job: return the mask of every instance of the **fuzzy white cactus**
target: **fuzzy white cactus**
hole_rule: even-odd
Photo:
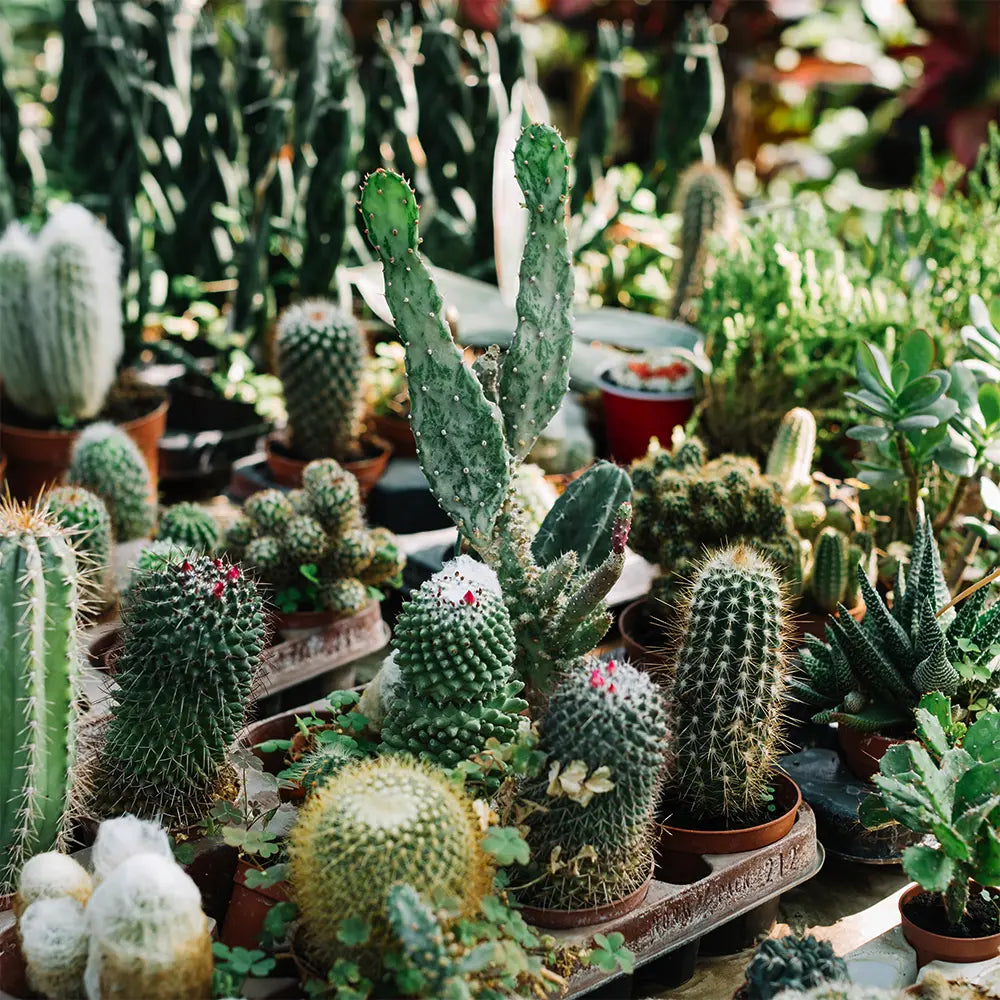
[[[72,857],[53,851],[35,855],[26,862],[21,871],[14,903],[15,914],[20,915],[34,902],[47,899],[72,898],[82,906],[86,905],[93,890],[92,876]]]
[[[26,967],[28,984],[34,992],[53,1000],[74,1000],[82,995],[84,969],[87,961],[89,937],[84,909],[76,899],[65,896],[61,898],[44,898],[31,903],[22,914],[19,921],[21,948]]]
[[[93,877],[95,886],[106,880],[113,870],[136,854],[154,854],[172,861],[172,854],[167,833],[155,822],[143,820],[131,815],[127,815],[105,821],[100,824],[92,852]]]

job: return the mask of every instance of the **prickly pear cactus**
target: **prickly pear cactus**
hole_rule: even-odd
[[[817,430],[815,418],[810,410],[797,406],[786,413],[782,419],[769,453],[766,465],[766,475],[778,481],[785,493],[802,484],[810,482]]]
[[[848,969],[846,963],[836,955],[830,942],[817,940],[813,935],[801,938],[789,937],[768,939],[761,943],[746,970],[747,1000],[772,1000],[786,990],[802,990],[825,984],[848,982]]]
[[[221,544],[221,531],[215,518],[209,510],[194,503],[182,502],[167,508],[160,517],[157,533],[157,538],[176,543],[193,552],[204,554],[212,554]]]

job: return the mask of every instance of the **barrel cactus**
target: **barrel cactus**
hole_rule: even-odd
[[[212,555],[221,543],[221,533],[218,523],[210,511],[199,505],[187,502],[183,502],[167,508],[160,517],[157,532],[157,538],[176,543],[193,552]]]
[[[86,488],[101,498],[107,506],[114,529],[116,542],[148,537],[155,523],[155,508],[151,478],[144,459],[137,446],[125,432],[110,423],[100,422],[87,427],[81,434],[74,445],[67,482]]]
[[[701,565],[692,582],[680,625],[681,645],[677,654],[669,698],[672,709],[671,771],[668,802],[682,812],[686,821],[725,821],[734,826],[755,825],[766,813],[765,796],[784,747],[782,718],[787,682],[785,598],[777,571],[768,560],[746,545],[716,552]]]
[[[76,635],[80,596],[76,555],[68,535],[43,508],[7,500],[0,504],[0,659],[5,677],[0,696],[0,892],[11,892],[16,873],[29,856],[51,849],[62,835],[75,758],[80,661]]]
[[[847,983],[848,971],[846,963],[836,955],[830,942],[819,940],[812,936],[798,938],[790,936],[778,939],[767,939],[761,943],[746,970],[746,1000],[772,1000],[786,990],[802,990],[828,983]]]
[[[96,494],[76,485],[54,488],[47,495],[47,506],[57,521],[70,533],[71,541],[77,554],[77,560],[84,589],[92,593],[97,604],[103,604],[107,587],[112,545],[112,524],[106,505]]]
[[[284,389],[293,450],[299,458],[310,460],[328,457],[343,460],[350,456],[360,432],[363,403],[363,365],[365,353],[363,337],[353,317],[340,311],[332,301],[316,298],[290,306],[279,319],[277,331],[278,369]]]

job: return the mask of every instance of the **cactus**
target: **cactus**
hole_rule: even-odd
[[[779,994],[774,1000],[905,1000],[905,995],[895,990],[884,990],[880,988],[845,982],[843,983],[825,984],[802,990],[796,989],[789,989]]]
[[[383,527],[376,527],[369,532],[373,545],[373,551],[370,563],[362,570],[360,578],[363,583],[371,585],[386,584],[399,587],[402,582],[402,572],[405,566],[406,558],[399,548],[396,538],[389,530]]]
[[[81,487],[67,486],[53,489],[47,495],[47,505],[54,518],[71,534],[71,541],[77,554],[78,567],[81,571],[81,583],[93,591],[100,604],[106,589],[112,544],[112,530],[111,521],[106,505],[100,497]]]
[[[522,801],[543,807],[538,811],[526,811],[527,839],[542,878],[518,895],[523,901],[546,907],[575,909],[592,907],[624,898],[645,883],[651,872],[655,811],[661,784],[667,728],[664,698],[649,677],[623,660],[605,663],[589,662],[569,671],[553,693],[539,724],[541,749],[547,754],[549,768],[545,775],[528,783],[519,795]],[[554,873],[547,867],[551,858],[559,858],[568,864]],[[589,847],[597,855],[584,857]]]
[[[777,480],[785,493],[802,483],[810,483],[817,431],[815,418],[810,410],[802,407],[796,407],[786,413],[782,419],[769,453],[766,465],[766,475]]]
[[[403,881],[430,898],[439,893],[454,900],[460,913],[471,915],[489,889],[493,874],[482,848],[479,821],[469,799],[439,770],[400,758],[388,757],[346,765],[307,799],[288,838],[292,895],[298,906],[305,947],[310,957],[325,969],[344,952],[336,937],[341,921],[359,915],[368,921],[372,932],[366,949],[376,960],[391,939],[386,897],[392,886]]]
[[[267,489],[253,494],[245,502],[243,506],[244,515],[252,524],[256,534],[278,534],[285,529],[295,513],[286,495],[277,489]]]
[[[402,945],[404,953],[410,964],[419,971],[429,996],[466,996],[468,988],[461,980],[461,972],[452,958],[441,926],[433,910],[425,904],[418,893],[410,885],[402,884],[392,888],[388,895],[388,917],[394,933]]]
[[[0,661],[3,665],[4,683],[0,692],[0,892],[6,892],[21,864],[33,854],[48,850],[62,837],[75,757],[79,676],[76,624],[79,611],[78,572],[74,550],[67,534],[44,509],[7,500],[0,503]]]
[[[363,362],[365,351],[362,336],[353,317],[342,314],[332,302],[324,299],[310,299],[287,309],[278,322],[277,348],[278,366],[288,410],[292,449],[298,457],[309,460],[331,457],[342,460],[348,457],[360,433],[363,402]]]
[[[314,792],[349,763],[358,760],[362,756],[359,752],[340,741],[321,744],[317,749],[303,755],[301,759],[288,768],[284,775],[289,779],[298,782],[308,796]]]
[[[121,863],[95,891],[86,909],[90,940],[84,982],[88,1000],[120,996],[139,996],[153,1000],[168,1000],[175,997],[207,998],[212,995],[213,960],[208,922],[201,908],[201,894],[192,879],[171,859],[151,854],[138,854]]]
[[[158,822],[141,820],[131,814],[103,821],[99,826],[91,854],[94,884],[98,885],[110,876],[113,871],[127,859],[139,854],[156,855],[166,859],[173,859],[170,838]]]
[[[502,745],[514,742],[518,729],[518,715],[528,704],[515,696],[524,684],[513,679],[514,634],[495,579],[489,590],[463,571],[471,559],[465,555],[445,565],[441,571],[424,583],[404,606],[396,624],[393,645],[402,678],[382,728],[382,752],[405,752],[449,769],[483,751],[488,740],[495,739]]]
[[[522,463],[511,476],[511,485],[515,500],[525,513],[529,529],[534,536],[537,532],[556,500],[558,495],[554,486],[546,479],[543,471],[539,466],[528,463]]]
[[[200,817],[225,778],[226,751],[242,723],[265,637],[263,606],[254,584],[236,566],[202,556],[181,562],[149,571],[121,609],[125,644],[117,661],[113,713],[101,758],[106,781],[104,809],[147,817],[163,815],[170,823],[194,822]]]
[[[828,983],[848,982],[848,971],[846,963],[836,955],[829,941],[821,941],[810,935],[802,938],[790,937],[766,940],[761,943],[746,970],[747,1000],[772,1000],[784,990],[793,989],[801,990]]]
[[[351,578],[344,578],[331,581],[322,588],[322,603],[324,608],[338,617],[345,617],[361,612],[369,600],[368,590],[365,585],[359,580]]]
[[[114,528],[116,542],[148,537],[155,523],[155,507],[152,501],[152,484],[148,468],[137,446],[125,432],[109,423],[101,422],[87,427],[75,442],[67,479],[70,484],[82,486],[99,496],[106,503]]]
[[[121,599],[123,603],[127,600],[127,595],[138,586],[149,571],[161,568],[170,563],[178,564],[194,554],[173,542],[157,539],[143,546],[129,570],[127,582],[121,593]]]
[[[160,517],[157,533],[158,538],[175,543],[192,552],[211,555],[221,544],[221,534],[217,521],[210,511],[203,507],[192,503],[184,502],[167,508]]]
[[[673,709],[672,751],[676,761],[670,777],[670,801],[684,811],[685,819],[723,821],[731,825],[752,826],[765,815],[765,794],[783,749],[783,711],[787,679],[785,602],[777,569],[751,547],[740,546],[715,553],[704,562],[693,579],[683,612],[680,644],[669,699]]]
[[[21,949],[25,965],[27,982],[33,993],[55,1000],[74,1000],[82,995],[84,974],[88,953],[89,936],[83,908],[78,901],[67,896],[55,898],[44,898],[30,904],[21,915],[18,924]]]
[[[90,874],[73,857],[53,851],[32,856],[23,866],[18,877],[17,891],[13,903],[14,914],[19,917],[30,905],[40,900],[71,898],[82,906],[86,905],[93,890],[93,881]]]
[[[832,613],[844,602],[849,581],[854,575],[853,568],[848,565],[849,550],[847,540],[843,534],[830,526],[820,532],[814,546],[813,564],[809,584],[809,591],[814,601],[821,610]]]
[[[709,252],[713,240],[731,239],[737,227],[739,218],[739,203],[728,174],[720,168],[703,164],[694,164],[685,171],[678,184],[676,210],[681,214],[681,256],[673,283],[672,318],[687,317],[691,300],[700,292],[705,273],[710,263]]]

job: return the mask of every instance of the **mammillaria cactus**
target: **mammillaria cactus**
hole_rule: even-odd
[[[346,765],[308,798],[288,839],[293,897],[299,908],[306,948],[312,959],[327,968],[344,951],[336,936],[342,921],[357,916],[368,920],[372,934],[366,947],[376,958],[392,936],[387,914],[387,895],[392,886],[403,882],[430,898],[439,893],[453,900],[462,914],[472,913],[491,886],[492,869],[481,845],[482,832],[471,802],[442,771],[401,758],[387,757]]]
[[[731,824],[754,825],[764,813],[765,795],[783,749],[783,711],[787,681],[785,599],[776,567],[748,545],[719,551],[706,559],[693,578],[681,621],[681,641],[668,698],[672,708],[671,753],[674,761],[669,780],[668,802],[694,820],[723,820]]]
[[[761,943],[746,970],[746,1000],[772,1000],[786,989],[802,990],[828,983],[847,983],[848,970],[845,962],[836,955],[831,944],[811,936],[801,938],[791,937],[768,939]]]
[[[74,485],[54,488],[47,495],[47,506],[57,521],[70,532],[71,541],[77,554],[82,583],[86,589],[92,589],[98,600],[102,600],[106,587],[112,547],[112,524],[106,505],[100,497],[86,489]]]
[[[0,701],[0,891],[7,891],[23,862],[33,854],[49,850],[62,835],[75,758],[79,672],[76,628],[79,609],[78,569],[75,553],[67,534],[44,509],[7,500],[0,504],[0,661],[3,665],[5,696]]]
[[[213,554],[220,544],[221,536],[219,525],[210,511],[203,507],[192,503],[184,502],[166,508],[160,518],[157,531],[157,537],[181,546],[190,551],[203,554]]]
[[[521,802],[542,807],[539,811],[526,810],[527,840],[543,876],[518,895],[533,905],[568,909],[587,908],[622,899],[641,886],[651,874],[654,817],[664,764],[667,733],[666,712],[662,695],[649,676],[622,660],[579,665],[558,684],[540,721],[540,747],[547,755],[548,769],[543,776],[528,783],[519,795]]]
[[[483,750],[490,738],[506,745],[514,741],[518,730],[518,715],[528,704],[515,696],[524,684],[513,678],[514,636],[498,583],[486,588],[477,581],[487,567],[476,567],[470,557],[464,556],[452,561],[419,588],[404,606],[395,626],[393,646],[401,677],[382,729],[382,751],[402,751],[449,769]],[[471,573],[465,571],[468,563],[474,564]]]
[[[310,460],[331,457],[340,461],[348,458],[359,434],[364,392],[363,375],[364,343],[356,321],[325,299],[309,299],[287,309],[278,322],[277,345],[278,367],[284,389],[293,451],[300,458]]]
[[[811,411],[802,407],[796,407],[786,413],[779,426],[766,463],[766,475],[776,480],[786,493],[803,483],[808,484],[811,480],[813,458],[816,442],[816,421]]]
[[[126,541],[150,535],[155,522],[155,507],[151,497],[152,484],[148,468],[137,446],[125,432],[110,423],[102,422],[86,427],[74,445],[68,477],[69,483],[81,486],[96,494],[105,502],[113,524],[116,541]]]
[[[84,974],[88,955],[89,936],[83,908],[78,901],[68,896],[44,898],[30,904],[19,918],[18,929],[28,984],[35,993],[53,1000],[74,1000],[82,995]]]
[[[121,608],[125,644],[117,661],[113,713],[102,754],[106,802],[96,807],[115,812],[129,811],[141,817],[161,816],[173,823],[197,821],[225,776],[226,752],[243,720],[259,658],[266,642],[262,602],[254,583],[235,565],[205,556],[149,570]]]
[[[105,227],[82,206],[67,203],[55,211],[35,241],[14,223],[0,243],[0,317],[4,317],[2,363],[5,392],[14,403],[34,417],[73,422],[93,418],[102,410],[124,347],[121,324],[120,249]]]

